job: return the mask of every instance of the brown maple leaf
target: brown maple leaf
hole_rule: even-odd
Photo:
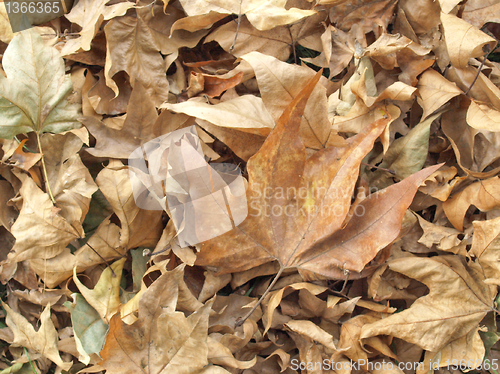
[[[325,278],[336,279],[357,278],[368,263],[384,248],[397,238],[403,217],[421,182],[442,165],[430,167],[412,175],[398,183],[370,195],[350,207],[361,161],[372,148],[375,141],[389,122],[389,118],[383,118],[372,123],[357,135],[348,139],[346,148],[331,147],[320,150],[308,158],[298,130],[307,100],[320,77],[319,72],[292,102],[285,111],[259,151],[248,161],[249,186],[247,191],[248,217],[242,224],[223,235],[202,243],[196,265],[215,267],[219,273],[240,272],[276,259],[281,268],[276,278],[287,268],[296,268],[305,279]]]

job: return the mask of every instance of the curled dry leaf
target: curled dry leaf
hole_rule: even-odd
[[[267,136],[274,125],[274,121],[265,107],[261,99],[252,95],[244,95],[236,98],[213,105],[207,103],[198,99],[192,99],[182,103],[173,104],[165,103],[160,106],[161,109],[167,109],[174,112],[182,113],[208,121],[218,126],[231,128],[256,135]]]
[[[18,174],[23,183],[21,188],[20,193],[23,198],[23,204],[19,216],[14,224],[11,228],[12,235],[16,238],[16,242],[9,256],[9,260],[13,262],[19,262],[28,259],[39,258],[48,259],[56,256],[61,253],[72,240],[83,237],[84,233],[81,224],[75,226],[61,215],[61,210],[53,205],[48,195],[39,188],[32,179],[22,174]]]
[[[496,45],[496,40],[477,29],[473,26],[465,21],[453,15],[441,13],[441,20],[444,31],[444,35],[448,52],[451,62],[455,67],[464,68],[468,65],[469,59],[485,55],[486,53],[484,47],[488,45],[488,50],[492,51]]]
[[[64,370],[69,370],[72,366],[72,362],[64,362],[61,358],[58,348],[58,335],[50,316],[50,302],[44,309],[40,317],[41,324],[37,332],[25,317],[14,311],[6,304],[2,300],[2,305],[7,312],[6,321],[7,326],[11,329],[14,334],[14,340],[12,344],[16,346],[21,346],[40,354],[53,362],[59,367]]]
[[[464,189],[451,196],[448,200],[443,203],[443,208],[446,215],[456,229],[462,231],[463,227],[463,220],[468,209],[472,204],[482,211],[487,211],[496,208],[500,206],[500,196],[499,192],[500,180],[499,176],[489,179],[477,181],[468,186]]]
[[[158,105],[168,99],[169,84],[166,77],[166,64],[160,53],[160,48],[153,35],[151,30],[140,17],[131,17],[125,16],[120,18],[110,20],[108,24],[104,27],[107,43],[107,53],[109,57],[107,58],[104,72],[106,80],[106,84],[115,92],[116,97],[119,92],[118,86],[113,80],[113,76],[120,71],[125,71],[129,76],[132,87],[135,87],[135,82],[140,82],[145,88],[155,104]]]
[[[142,296],[139,305],[139,319],[131,325],[123,324],[119,314],[115,314],[111,321],[105,345],[101,353],[103,360],[99,363],[98,368],[105,369],[107,373],[118,373],[122,374],[142,372],[147,373],[194,373],[199,371],[208,364],[207,356],[208,354],[207,337],[208,319],[213,301],[208,302],[195,312],[187,317],[181,312],[175,311],[179,292],[177,284],[179,279],[184,274],[180,267],[164,274],[153,283]]]
[[[421,258],[417,261],[412,257],[402,258],[389,262],[390,269],[415,279],[425,284],[430,290],[429,294],[418,299],[407,309],[376,322],[363,326],[360,339],[367,339],[374,336],[385,335],[396,337],[417,345],[428,351],[436,352],[442,349],[448,344],[463,337],[473,330],[488,312],[492,311],[493,305],[493,295],[489,286],[484,283],[476,266],[468,267],[459,256],[441,256],[430,258]],[[468,303],[462,303],[465,297]]]
[[[160,237],[162,228],[161,223],[161,218],[162,212],[157,210],[144,210],[139,208],[134,201],[133,192],[127,168],[120,161],[112,160],[109,165],[100,172],[96,179],[97,184],[108,201],[121,222],[120,241],[120,246],[128,248],[134,248],[141,245],[146,246],[154,245]]]
[[[473,221],[474,231],[474,235],[472,241],[472,245],[470,250],[470,254],[475,256],[483,269],[486,278],[484,282],[491,284],[500,284],[500,262],[499,256],[500,234],[500,217],[498,217],[493,219],[484,221]]]
[[[112,127],[109,121],[103,122],[92,116],[87,116],[79,119],[96,139],[96,146],[86,151],[97,157],[106,157],[123,159],[127,159],[134,150],[139,146],[154,138],[153,127],[158,117],[154,104],[147,92],[140,82],[137,82],[132,92],[127,108],[127,113],[124,120],[119,129]]]
[[[300,66],[291,66],[270,56],[263,55],[257,52],[252,52],[241,57],[251,65],[255,73],[260,89],[260,93],[264,104],[275,121],[278,121],[281,115],[293,99],[299,95],[302,87],[314,76],[314,72],[307,68]],[[301,124],[299,130],[300,136],[306,147],[320,149],[325,147],[330,135],[330,123],[327,117],[327,110],[326,89],[323,85],[317,84],[314,89],[304,111]]]
[[[298,21],[304,18],[315,14],[315,10],[304,10],[296,8],[285,9],[286,0],[244,0],[240,1],[234,0],[215,0],[208,2],[201,0],[181,0],[180,2],[188,16],[192,16],[206,14],[210,12],[215,12],[225,14],[244,14],[253,26],[259,30],[268,30],[278,26],[290,24]]]
[[[319,78],[317,74],[286,109],[275,128],[257,154],[250,159],[248,164],[249,186],[247,193],[249,216],[241,225],[223,235],[203,243],[197,259],[197,265],[212,266],[222,273],[243,271],[276,259],[282,268],[297,268],[303,277],[310,279],[319,278],[344,279],[349,276],[358,277],[365,266],[385,247],[397,238],[403,216],[421,182],[441,165],[424,169],[399,183],[369,196],[358,205],[364,214],[355,214],[345,226],[344,221],[348,215],[355,183],[359,172],[359,165],[387,124],[388,119],[382,119],[373,123],[357,135],[347,140],[347,146],[343,148],[330,147],[319,151],[307,160],[304,146],[297,132],[301,122],[300,115],[304,110],[308,98]]]
[[[456,85],[456,84],[449,81],[433,69],[427,69],[422,75],[417,86],[419,95],[418,101],[424,111],[422,118],[424,119],[440,108],[452,98],[463,93]]]
[[[101,0],[97,1],[87,0],[82,0],[77,2],[66,17],[72,22],[81,26],[80,37],[68,39],[61,51],[61,55],[66,55],[71,54],[80,50],[89,51],[91,47],[92,40],[99,29],[103,21],[109,20],[115,17],[124,15],[128,9],[134,6],[129,2],[123,2],[115,3],[111,5],[106,4],[111,0]]]
[[[122,258],[114,263],[103,271],[95,287],[91,290],[81,283],[76,274],[76,267],[74,270],[73,275],[73,279],[81,294],[86,300],[98,313],[102,320],[108,323],[113,315],[116,314],[121,304],[120,301],[120,284],[123,267],[126,259]]]

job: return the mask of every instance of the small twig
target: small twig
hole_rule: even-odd
[[[232,44],[229,50],[230,54],[234,50],[238,35],[240,27],[242,14],[241,11],[242,1],[244,0],[240,0],[240,6],[237,23],[237,27],[234,39]]]
[[[113,277],[116,277],[116,275],[115,273],[107,261],[87,242],[85,245],[89,246],[100,258],[110,269],[112,273]]]
[[[487,52],[486,56],[483,59],[478,69],[478,71],[473,81],[465,93],[466,97],[467,96],[473,86],[476,82],[480,74],[485,62],[488,58],[489,56],[492,51],[489,45],[486,45],[485,47]]]
[[[154,256],[165,252],[172,248],[170,247],[172,246],[168,245],[165,248],[156,252],[152,252],[148,249],[145,249],[143,252],[143,256]]]
[[[261,303],[263,300],[271,290],[285,269],[284,267],[281,267],[271,283],[267,288],[263,295],[260,298],[256,304],[243,318],[239,318],[236,322],[235,326],[238,327],[242,325],[253,313]]]
[[[392,175],[396,175],[396,172],[392,170],[385,168],[380,167],[378,166],[372,165],[362,162],[361,164],[371,168],[374,168],[382,170],[388,172]]]

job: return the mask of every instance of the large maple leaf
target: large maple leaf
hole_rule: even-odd
[[[359,277],[364,267],[384,248],[393,242],[399,234],[403,217],[422,181],[441,165],[426,168],[387,188],[376,192],[350,206],[359,172],[360,164],[388,123],[389,119],[381,119],[371,124],[358,134],[348,139],[346,148],[331,147],[320,150],[307,159],[305,147],[299,136],[299,127],[306,102],[321,75],[316,75],[286,109],[262,147],[248,162],[249,183],[247,197],[249,215],[243,223],[223,235],[202,243],[196,264],[213,267],[221,273],[238,272],[275,260],[280,264],[280,273],[286,268],[296,268],[305,279],[323,278],[340,279]]]

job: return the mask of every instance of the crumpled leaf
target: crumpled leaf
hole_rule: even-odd
[[[461,232],[453,228],[446,227],[428,222],[418,215],[416,215],[423,232],[423,234],[418,241],[420,243],[431,249],[435,244],[438,250],[447,251],[457,254],[460,250],[458,236],[461,235]],[[465,255],[465,250],[462,250],[460,254]]]
[[[110,217],[107,217],[99,226],[93,235],[89,238],[88,243],[99,255],[96,253],[86,244],[80,247],[73,255],[67,247],[58,255],[49,259],[39,259],[37,258],[29,260],[30,265],[33,269],[43,280],[47,287],[51,288],[56,286],[65,280],[72,276],[74,267],[77,266],[77,272],[83,271],[87,269],[103,262],[103,258],[108,261],[124,256],[125,248],[120,247],[120,227],[115,224],[110,222]]]
[[[311,339],[320,343],[327,348],[332,351],[336,351],[337,349],[333,341],[333,337],[324,330],[319,327],[311,321],[307,320],[292,320],[283,325],[287,328],[299,334],[306,336]]]
[[[494,0],[490,0],[486,1],[482,0],[469,0],[465,5],[464,10],[462,15],[462,19],[468,22],[478,28],[480,28],[488,22],[500,22],[500,18],[499,14],[500,8],[500,4]]]
[[[449,14],[441,13],[441,20],[444,31],[445,40],[448,52],[451,62],[455,67],[464,68],[468,65],[469,59],[482,56],[486,54],[484,47],[488,46],[489,50],[493,50],[496,45],[496,40],[482,32],[467,22],[453,15]]]
[[[48,358],[62,369],[68,371],[71,367],[73,362],[64,362],[61,358],[58,348],[58,335],[50,316],[50,302],[44,309],[40,317],[41,323],[37,332],[25,317],[14,311],[6,304],[2,300],[2,305],[7,312],[6,321],[7,326],[11,329],[14,334],[14,338],[13,345],[18,346],[25,347]]]
[[[166,76],[166,64],[160,53],[160,47],[153,36],[152,31],[147,25],[141,17],[133,17],[125,16],[119,18],[110,20],[104,28],[107,42],[107,56],[104,72],[107,86],[113,90],[116,97],[119,92],[118,86],[113,80],[113,76],[120,71],[125,71],[129,76],[132,87],[135,87],[135,82],[140,82],[144,86],[156,106],[168,99],[169,85]]]
[[[122,258],[114,263],[103,271],[97,283],[92,290],[91,290],[81,283],[76,274],[76,267],[74,270],[73,275],[73,279],[81,294],[85,299],[97,312],[103,321],[108,323],[113,315],[117,313],[121,304],[120,301],[120,282],[123,268],[126,258]]]
[[[264,104],[276,122],[282,113],[294,98],[300,93],[301,87],[307,83],[314,75],[314,72],[307,68],[300,66],[289,65],[272,57],[255,52],[252,52],[240,57],[250,64],[255,72],[256,78],[260,88],[260,93]],[[325,147],[331,132],[330,123],[327,116],[327,111],[326,88],[319,83],[314,89],[304,111],[303,117],[299,132],[302,140],[308,148],[320,149]]]
[[[477,258],[479,263],[483,269],[486,277],[485,282],[500,285],[500,262],[499,256],[500,234],[500,217],[498,217],[493,219],[484,221],[473,221],[474,233],[472,240],[472,245],[469,253]]]
[[[463,221],[466,213],[471,204],[473,205],[482,211],[487,211],[500,206],[500,197],[499,193],[500,179],[498,176],[490,179],[476,181],[462,190],[452,195],[448,200],[443,203],[443,208],[446,215],[456,229],[462,231],[463,227]]]
[[[241,225],[223,235],[201,244],[196,264],[215,267],[221,273],[243,271],[276,259],[282,268],[297,268],[302,276],[309,279],[318,277],[344,279],[346,275],[357,276],[377,253],[397,238],[403,216],[421,182],[441,165],[425,169],[402,181],[361,201],[359,205],[364,213],[355,215],[344,226],[344,221],[348,215],[359,165],[385,127],[388,119],[377,120],[354,137],[349,138],[345,148],[330,147],[319,151],[306,160],[305,148],[298,135],[300,116],[304,109],[307,99],[319,78],[318,74],[294,100],[293,100],[260,150],[248,163],[249,185],[247,192],[249,215]]]
[[[363,326],[360,339],[365,339],[379,335],[389,335],[417,345],[428,351],[436,352],[444,348],[447,344],[463,337],[476,327],[485,315],[493,309],[492,300],[493,296],[488,286],[482,282],[479,270],[465,266],[463,259],[457,256],[441,256],[429,258],[419,258],[418,261],[411,257],[402,258],[389,262],[389,268],[425,284],[430,290],[429,294],[416,300],[409,308],[374,323]]]
[[[394,140],[385,154],[383,154],[383,159],[381,163],[375,162],[381,168],[392,170],[399,179],[403,179],[421,170],[425,163],[427,157],[429,144],[430,127],[434,120],[438,118],[441,114],[437,114],[427,118],[410,130],[406,136]],[[391,178],[386,171],[380,169],[373,172],[370,178],[371,185],[382,188],[392,184]]]
[[[345,31],[350,30],[356,23],[366,33],[372,30],[376,25],[386,29],[389,22],[392,16],[396,1],[392,0],[351,0],[338,2],[337,0],[320,0],[319,3],[327,5],[332,4],[333,6],[329,9],[331,21],[335,23],[337,27]]]
[[[208,2],[201,0],[181,0],[180,3],[188,16],[194,16],[215,12],[225,14],[244,14],[253,26],[258,30],[268,30],[278,26],[294,23],[304,18],[315,14],[315,10],[304,10],[296,8],[285,9],[286,0],[244,0],[240,1],[234,0],[215,0]]]
[[[90,50],[92,40],[103,22],[111,19],[115,17],[124,15],[128,9],[133,8],[133,3],[125,1],[106,6],[110,0],[101,0],[97,1],[91,0],[79,0],[73,7],[70,12],[66,17],[72,22],[81,26],[80,37],[68,39],[61,52],[62,55],[68,55],[78,51],[80,49],[86,51]]]
[[[86,150],[92,155],[98,157],[106,157],[123,159],[127,159],[134,150],[139,146],[154,138],[153,127],[158,117],[154,104],[146,91],[140,82],[137,82],[132,92],[127,108],[127,113],[120,129],[112,128],[110,121],[101,121],[94,117],[88,116],[79,119],[96,139],[96,146]]]
[[[39,188],[32,179],[24,175],[20,175],[23,182],[20,193],[23,198],[23,204],[19,216],[11,228],[12,235],[16,236],[16,242],[9,256],[10,261],[17,262],[32,258],[51,258],[61,253],[68,244],[73,240],[84,236],[83,227],[75,227],[60,214],[60,209],[54,206],[48,195]]]
[[[150,211],[141,209],[135,204],[132,188],[127,168],[118,160],[113,160],[97,175],[96,182],[102,192],[108,201],[121,222],[120,243],[121,247],[131,248],[154,245],[161,235],[161,218],[162,212],[155,210]]]
[[[79,114],[79,104],[67,102],[66,98],[72,92],[72,82],[69,75],[65,75],[64,62],[59,52],[54,48],[45,45],[38,33],[32,29],[28,29],[19,33],[14,37],[5,51],[2,62],[7,78],[0,74],[0,138],[11,138],[18,134],[34,131],[38,133],[47,132],[59,133],[68,130],[79,127],[76,120]]]
[[[426,118],[437,110],[452,98],[462,93],[462,92],[456,85],[456,84],[449,81],[433,69],[427,69],[421,76],[417,86],[419,95],[418,100],[424,111],[422,119]]]
[[[207,357],[208,352],[207,341],[208,318],[213,301],[208,302],[198,310],[187,317],[181,312],[175,311],[178,295],[178,279],[184,274],[180,267],[164,274],[153,283],[141,297],[139,308],[139,319],[131,325],[124,324],[117,313],[111,320],[110,327],[104,348],[101,352],[103,360],[98,367],[111,374],[116,373],[124,374],[141,372],[156,373],[193,373],[200,370],[208,364]]]
[[[267,136],[274,125],[274,121],[264,105],[262,99],[251,95],[244,95],[236,98],[213,105],[194,99],[181,103],[174,104],[166,103],[160,106],[161,109],[167,109],[178,113],[182,113],[208,121],[220,127],[228,127],[256,135]]]
[[[381,320],[383,316],[383,314],[376,315],[372,313],[368,314],[364,314],[353,317],[344,323],[342,325],[339,342],[338,343],[338,351],[356,362],[363,360],[367,361],[369,357],[373,357],[374,353],[372,347],[387,356],[395,359],[396,357],[387,344],[379,337],[373,337],[366,340],[364,342],[360,339],[364,326],[369,325]],[[367,345],[371,347],[362,347]]]

